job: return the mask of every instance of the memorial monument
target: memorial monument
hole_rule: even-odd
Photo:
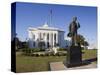
[[[78,30],[80,27],[80,25],[78,21],[77,22],[77,17],[73,17],[73,19],[69,26],[69,33],[66,35],[71,38],[71,44],[68,48],[67,53],[67,67],[72,67],[80,65],[82,62],[82,55],[80,42],[77,41],[78,31]]]

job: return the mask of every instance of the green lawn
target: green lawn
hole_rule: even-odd
[[[16,52],[16,72],[29,72],[44,71],[48,71],[50,69],[49,64],[51,62],[62,61],[66,61],[66,56],[45,56],[41,57],[43,56],[39,57],[27,56],[22,55],[18,52]],[[82,59],[89,59],[96,58],[97,57],[97,53],[96,50],[85,50],[82,52],[84,52],[82,57],[84,58]]]
[[[85,59],[90,59],[98,57],[97,56],[97,50],[85,50],[81,51],[84,52],[82,58]]]

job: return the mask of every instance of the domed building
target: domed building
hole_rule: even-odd
[[[52,48],[58,46],[61,48],[65,48],[65,44],[66,46],[64,39],[64,31],[58,28],[51,27],[50,28],[46,22],[42,27],[33,28],[31,27],[28,28],[29,40],[29,47],[32,48],[40,48],[42,45],[43,48],[47,48],[51,47]]]

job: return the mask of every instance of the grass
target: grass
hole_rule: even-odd
[[[92,59],[97,57],[97,50],[84,50],[81,52],[84,52],[83,57],[82,55],[83,60],[86,59]]]
[[[33,72],[42,71],[46,71],[50,70],[49,63],[52,62],[62,61],[66,61],[66,56],[46,56],[42,57],[41,56],[39,57],[26,56],[20,54],[22,53],[16,52],[16,53],[16,72]],[[82,58],[85,59],[90,59],[98,57],[97,56],[97,51],[95,50],[83,50],[84,54],[83,52]]]

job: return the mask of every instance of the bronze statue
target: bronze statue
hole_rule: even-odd
[[[66,35],[69,37],[71,37],[71,45],[68,47],[67,52],[67,65],[66,63],[67,67],[71,67],[78,66],[82,64],[82,53],[81,49],[82,51],[80,43],[77,38],[78,34],[78,30],[80,27],[80,25],[77,20],[77,17],[73,17],[73,21],[70,23],[69,28],[69,33]]]
[[[77,21],[77,17],[73,17],[73,21],[70,23],[69,28],[69,32],[67,36],[70,37],[71,37],[72,45],[72,46],[76,46],[80,44],[77,43],[77,31],[80,27],[79,21],[78,23]]]

